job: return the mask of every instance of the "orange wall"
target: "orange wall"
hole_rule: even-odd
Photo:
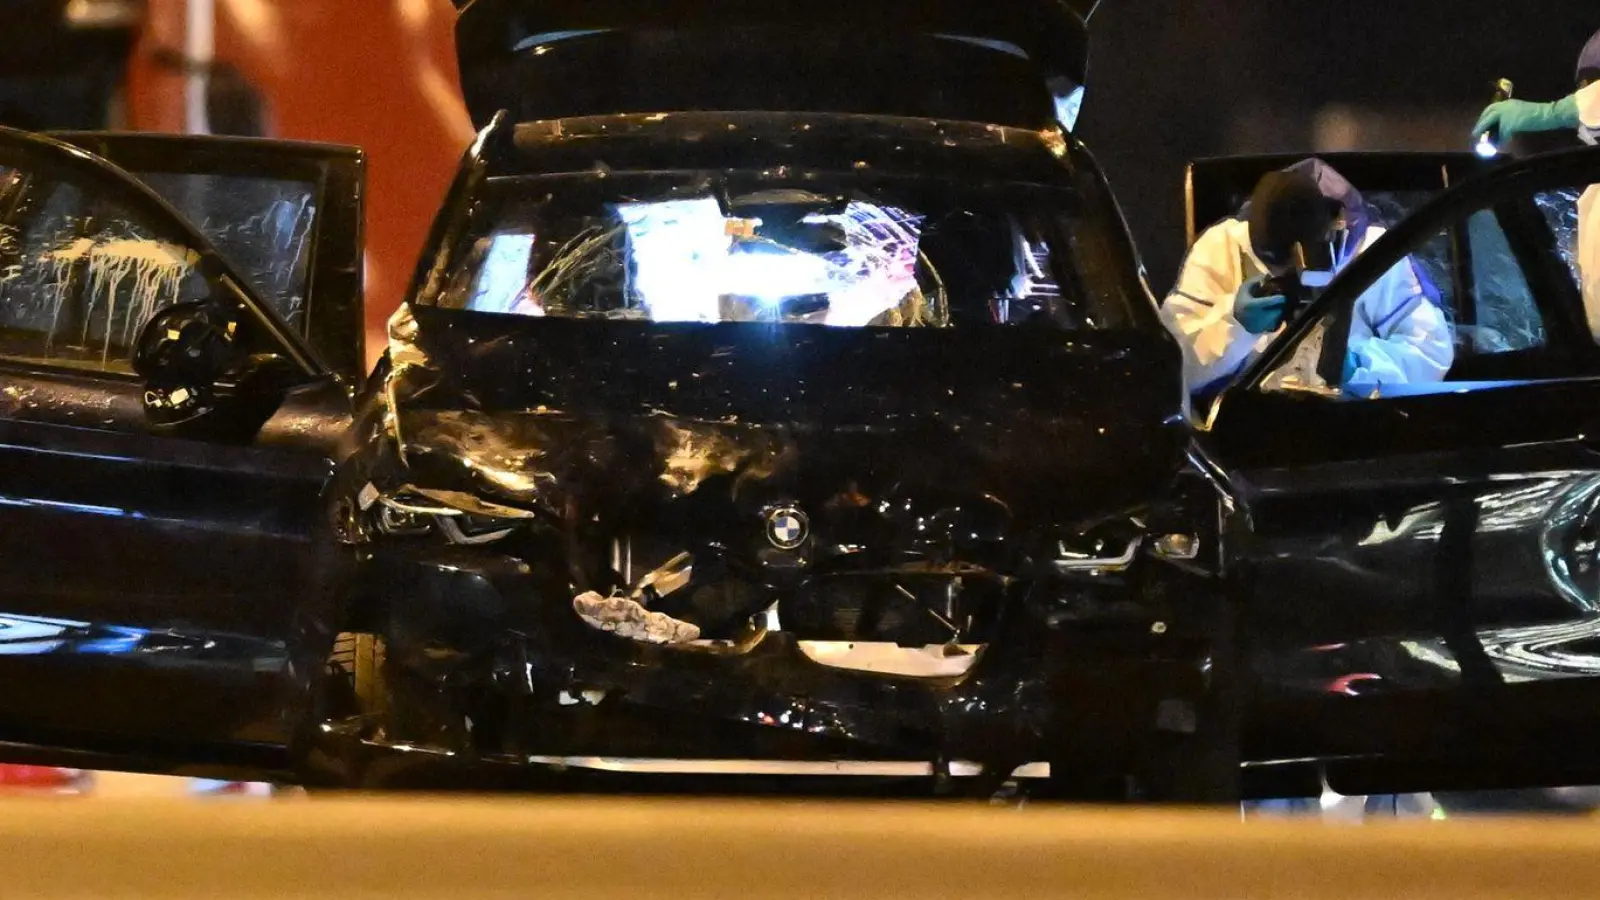
[[[217,58],[233,63],[268,96],[273,136],[356,145],[367,150],[369,170],[366,301],[370,349],[380,352],[382,324],[402,299],[427,230],[473,131],[459,93],[452,36],[453,12],[446,0],[217,0]],[[182,78],[159,70],[149,63],[149,51],[155,46],[183,47],[186,0],[149,0],[151,20],[130,75],[129,126],[140,130],[177,131],[184,127]]]

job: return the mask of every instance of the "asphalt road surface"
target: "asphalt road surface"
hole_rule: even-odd
[[[1353,827],[1294,821],[1245,824],[1235,815],[938,805],[528,798],[487,800],[349,798],[278,801],[12,800],[0,807],[0,897],[168,900],[227,898],[255,900],[474,900],[478,898],[846,898],[860,900],[952,897],[1015,900],[1055,897],[1147,900],[1251,897],[1443,899],[1592,897],[1600,880],[1600,821],[1590,818],[1540,821],[1398,822]]]

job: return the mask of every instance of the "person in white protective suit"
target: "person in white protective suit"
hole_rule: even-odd
[[[1192,247],[1176,285],[1163,304],[1162,317],[1183,348],[1186,382],[1197,401],[1212,398],[1280,333],[1290,312],[1287,298],[1273,287],[1289,277],[1305,284],[1323,283],[1376,241],[1385,230],[1371,223],[1370,211],[1358,191],[1323,160],[1312,158],[1264,177],[1241,212],[1208,228]],[[1442,381],[1454,361],[1454,331],[1421,273],[1408,257],[1389,270],[1360,297],[1352,318],[1342,386],[1359,386],[1363,393],[1387,385]],[[1315,353],[1298,353],[1289,367],[1299,371],[1275,374],[1277,383],[1317,385]]]
[[[1537,103],[1520,100],[1507,100],[1492,104],[1482,113],[1473,137],[1495,128],[1502,144],[1521,133],[1575,129],[1581,141],[1593,147],[1600,143],[1600,31],[1589,39],[1578,60],[1575,93],[1553,103]],[[1600,342],[1600,186],[1590,186],[1579,199],[1576,255],[1581,278],[1588,323],[1593,336]]]

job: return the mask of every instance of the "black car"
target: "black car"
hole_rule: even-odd
[[[1600,152],[1579,149],[1493,165],[1459,156],[1366,154],[1327,158],[1367,192],[1389,233],[1336,279],[1321,298],[1200,417],[1194,457],[1225,486],[1224,577],[1237,601],[1252,684],[1246,745],[1247,767],[1260,773],[1314,760],[1346,794],[1595,783],[1589,758],[1600,590],[1594,533],[1599,470],[1594,449],[1600,298],[1577,253],[1588,225],[1580,215],[1600,182]],[[1456,356],[1444,382],[1353,394],[1337,389],[1355,301],[1365,287],[1409,256],[1453,326]],[[1210,161],[1191,168],[1191,232],[1248,191],[1256,176],[1288,159]],[[1301,349],[1321,341],[1317,379],[1297,386],[1275,377]]]
[[[414,772],[912,777],[987,794],[1015,777],[1068,797],[1218,800],[1334,788],[1350,793],[1592,781],[1588,747],[1600,466],[1585,441],[1596,351],[1570,256],[1579,191],[1600,179],[1600,151],[1555,156],[1468,178],[1465,158],[1351,157],[1333,163],[1405,216],[1209,409],[1188,409],[1175,341],[1163,329],[1114,200],[1088,151],[1063,128],[1082,85],[1082,16],[1051,2],[997,6],[848,4],[800,41],[789,21],[707,3],[667,12],[477,0],[461,13],[463,79],[482,132],[461,168],[376,372],[364,377],[359,315],[362,158],[341,148],[193,138],[0,133],[0,733],[9,759],[373,786],[403,783]],[[1460,336],[1455,371],[1433,388],[1359,398],[1336,388],[1350,309],[1363,288],[1408,253],[1428,270]],[[1191,170],[1191,216],[1203,226],[1280,160],[1227,160]],[[1306,341],[1321,341],[1325,383],[1289,388],[1270,376]],[[835,109],[861,58],[909,76]],[[598,59],[655,77],[592,79]]]

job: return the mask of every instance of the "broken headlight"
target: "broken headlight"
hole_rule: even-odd
[[[431,533],[433,529],[433,521],[431,515],[403,510],[380,502],[371,512],[373,523],[377,531],[390,536],[418,536]]]
[[[1142,550],[1153,557],[1176,562],[1189,562],[1198,558],[1201,551],[1201,536],[1190,531],[1172,532],[1148,530],[1145,523],[1138,519],[1106,521],[1073,533],[1059,535],[1050,543],[1050,565],[1057,573],[1097,576],[1124,572],[1133,567]]]
[[[508,537],[536,515],[528,511],[482,500],[468,493],[425,489],[409,486],[385,494],[370,484],[361,493],[360,506],[370,517],[374,529],[383,534],[398,537],[414,537],[438,534],[453,544],[470,545],[490,544]]]
[[[1051,566],[1060,573],[1098,574],[1124,571],[1131,567],[1145,539],[1145,533],[1140,524],[1133,520],[1112,520],[1069,534],[1059,535],[1052,545]]]

